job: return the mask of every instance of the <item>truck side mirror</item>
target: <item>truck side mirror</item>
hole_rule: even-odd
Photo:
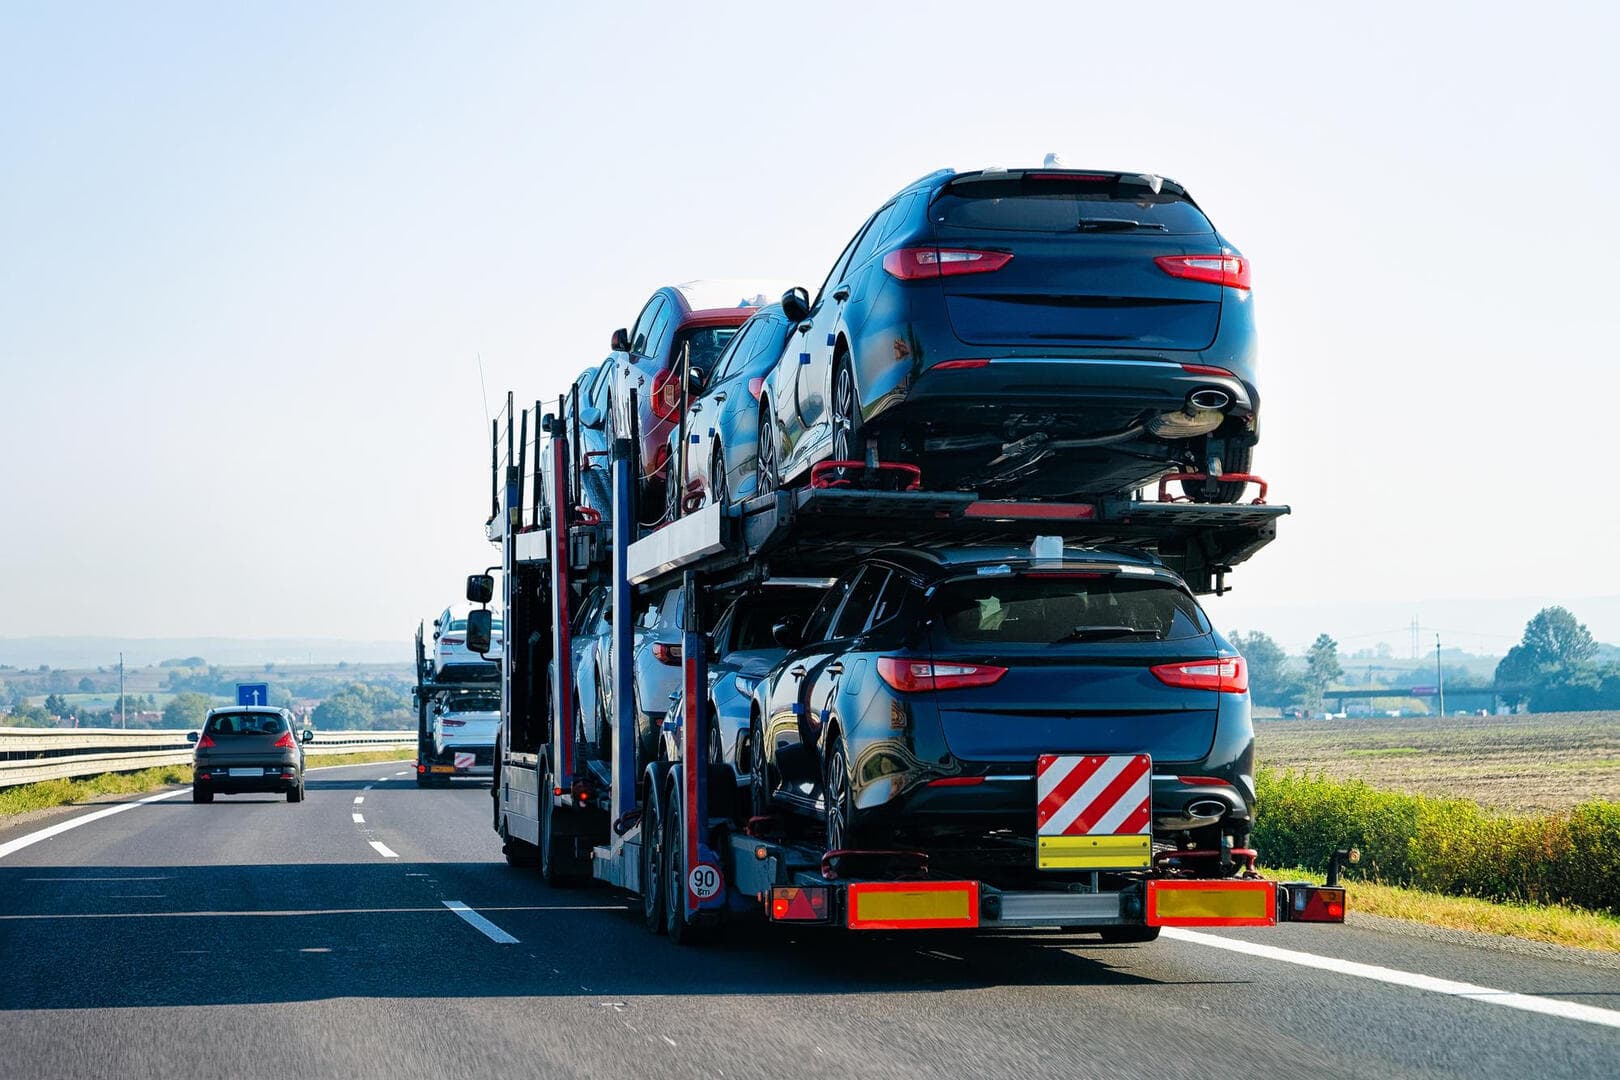
[[[781,298],[781,305],[785,316],[791,323],[797,323],[805,318],[809,312],[809,298],[807,288],[800,286],[795,286],[784,293]]]
[[[477,604],[488,604],[493,596],[493,577],[489,574],[476,574],[467,576],[466,585],[466,598],[469,602]]]
[[[628,352],[630,348],[630,342],[627,329],[620,328],[613,331],[611,338],[611,350],[617,352]]]
[[[493,614],[488,608],[470,611],[467,618],[465,636],[467,649],[482,656],[488,653],[491,647]]]

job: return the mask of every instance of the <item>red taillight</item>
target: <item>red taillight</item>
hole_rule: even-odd
[[[216,748],[216,743],[209,734],[203,733],[200,737],[196,745],[198,749],[212,748]]]
[[[1066,182],[1111,182],[1117,178],[1113,176],[1102,174],[1091,174],[1060,172],[1034,172],[1024,174],[1024,180]]]
[[[1175,277],[1220,285],[1245,290],[1251,289],[1250,261],[1238,256],[1214,254],[1210,255],[1185,255],[1156,257],[1155,262],[1163,271]]]
[[[1245,693],[1248,689],[1248,677],[1246,663],[1242,657],[1224,657],[1152,666],[1151,671],[1165,685],[1191,689],[1212,690],[1229,693]]]
[[[773,886],[770,891],[770,913],[772,921],[790,921],[813,922],[826,921],[828,917],[828,888],[818,886],[793,887],[785,886]]]
[[[765,380],[761,377],[756,377],[749,380],[748,385],[749,394],[757,401],[760,397],[763,390]]]
[[[467,721],[446,717],[441,718],[442,726],[448,728],[465,726]]]
[[[960,359],[945,361],[932,366],[931,370],[950,370],[977,369],[986,367],[992,362],[988,359]]]
[[[983,250],[924,247],[895,249],[885,256],[882,263],[884,270],[899,280],[913,280],[997,271],[1013,259],[1010,253]]]
[[[1182,369],[1188,373],[1216,377],[1235,377],[1234,373],[1224,368],[1206,365],[1182,363]]]
[[[447,646],[459,646],[464,644],[464,638],[445,637],[441,639],[441,644]]]
[[[662,420],[672,419],[679,410],[681,403],[680,382],[675,376],[674,368],[659,374],[653,381],[650,406],[655,415]]]
[[[1217,777],[1203,776],[1177,776],[1178,781],[1185,784],[1199,786],[1232,786],[1229,781]]]
[[[279,748],[296,749],[297,745],[292,735],[291,731],[284,731],[278,739],[273,744],[275,748]]]
[[[992,665],[951,662],[946,663],[895,657],[880,657],[877,662],[877,670],[880,677],[896,691],[911,692],[957,689],[991,685],[1006,674],[1007,668]]]
[[[682,647],[678,644],[654,643],[652,650],[654,658],[664,664],[672,666],[680,664],[682,657]]]

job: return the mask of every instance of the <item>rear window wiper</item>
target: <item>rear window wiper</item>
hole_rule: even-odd
[[[1154,640],[1158,640],[1160,636],[1156,630],[1143,629],[1119,625],[1121,626],[1083,626],[1074,628],[1070,633],[1056,640],[1053,644],[1102,639],[1113,639],[1127,637],[1136,637],[1145,635]]]
[[[1076,227],[1078,231],[1126,231],[1136,229],[1151,229],[1167,231],[1167,227],[1163,223],[1149,222],[1144,223],[1133,219],[1101,218],[1081,220]]]

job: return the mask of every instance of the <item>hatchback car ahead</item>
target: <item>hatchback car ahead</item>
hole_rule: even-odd
[[[195,743],[194,762],[193,802],[211,803],[215,795],[257,792],[285,792],[287,802],[302,802],[305,795],[303,746],[314,734],[306,728],[301,739],[295,738],[293,714],[283,709],[265,707],[235,707],[210,710],[200,732],[189,733],[188,740]]]
[[[813,303],[803,288],[784,296],[786,315],[798,328],[764,388],[759,456],[761,483],[767,489],[790,482],[823,460],[868,460],[869,440],[880,459],[921,465],[926,488],[962,487],[1025,497],[1109,496],[1174,471],[1247,473],[1257,433],[1256,351],[1249,263],[1214,227],[1183,187],[1165,178],[1128,173],[1045,168],[933,173],[902,190],[863,225],[834,264]],[[1194,500],[1236,502],[1244,484],[1211,480],[1183,485]]]
[[[1152,764],[1151,817],[1154,839],[1218,851],[1223,835],[1246,847],[1253,808],[1252,727],[1244,661],[1214,629],[1179,577],[1134,553],[1071,548],[1056,560],[1034,560],[1028,547],[1001,549],[892,550],[871,555],[830,589],[802,628],[780,628],[794,645],[755,690],[751,722],[753,813],[777,811],[823,823],[829,849],[895,844],[948,857],[954,849],[1000,852],[1010,867],[1035,870],[1037,762],[1044,755],[1150,755]]]
[[[693,383],[702,381],[683,372],[707,373],[737,330],[759,308],[783,290],[783,282],[721,279],[689,282],[659,289],[647,302],[632,328],[613,331],[611,344],[616,368],[609,407],[619,431],[630,431],[630,397],[635,392],[640,517],[654,519],[664,510],[668,435]]]

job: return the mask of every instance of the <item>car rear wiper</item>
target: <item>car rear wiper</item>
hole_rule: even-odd
[[[1146,635],[1154,640],[1159,640],[1159,633],[1154,630],[1118,625],[1120,626],[1083,626],[1075,628],[1068,634],[1052,643],[1056,644],[1097,639],[1108,639]]]
[[[1167,232],[1167,227],[1161,223],[1150,222],[1146,223],[1131,219],[1103,218],[1081,220],[1076,227],[1078,231],[1126,231],[1136,229],[1153,229]]]

